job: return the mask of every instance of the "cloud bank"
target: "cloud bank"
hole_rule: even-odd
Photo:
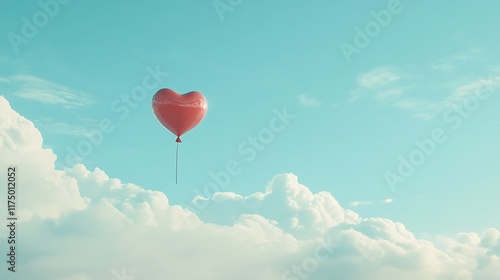
[[[57,170],[54,165],[57,156],[49,149],[42,148],[42,136],[33,123],[15,112],[4,97],[0,96],[0,151],[2,170],[9,164],[17,165],[19,171],[18,242],[16,273],[7,271],[5,262],[1,266],[0,273],[1,279],[78,280],[103,279],[146,279],[153,280],[176,279],[243,280],[267,279],[300,280],[353,279],[375,280],[398,279],[463,279],[486,280],[500,279],[500,230],[492,228],[482,233],[460,233],[454,238],[434,237],[433,241],[418,239],[400,223],[382,218],[363,218],[351,210],[345,210],[329,192],[313,193],[292,174],[280,174],[271,179],[263,191],[246,196],[228,192],[214,194],[208,207],[197,215],[177,205],[171,205],[165,193],[145,189],[109,176],[101,169],[89,170],[81,164],[64,170]],[[6,250],[7,227],[2,226],[0,232],[2,253]],[[0,209],[6,209],[6,191],[0,192]],[[2,211],[1,219],[6,222],[6,211]],[[1,172],[1,180],[5,183],[5,172]]]

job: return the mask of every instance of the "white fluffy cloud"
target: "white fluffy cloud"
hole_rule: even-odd
[[[1,279],[81,280],[96,279],[215,279],[219,280],[248,279],[320,280],[333,279],[362,279],[366,280],[407,279],[463,279],[486,280],[500,279],[500,231],[492,228],[482,233],[461,233],[455,238],[440,238],[440,242],[418,239],[401,224],[382,218],[365,219],[344,208],[327,192],[313,193],[292,174],[281,174],[273,178],[262,192],[244,196],[233,193],[217,193],[208,199],[211,203],[197,216],[182,207],[170,204],[165,193],[149,190],[108,177],[103,170],[97,169],[91,171],[81,164],[65,170],[55,170],[54,163],[56,157],[51,150],[42,148],[42,137],[33,124],[11,109],[7,100],[0,96],[0,153],[3,171],[6,164],[16,164],[19,169],[19,232],[18,271],[14,274],[7,271],[5,262],[0,271]],[[2,253],[5,248],[6,227],[0,227]],[[5,209],[5,192],[0,192],[0,209]]]
[[[56,218],[65,213],[76,210],[81,210],[85,208],[87,204],[86,200],[80,196],[78,182],[73,178],[68,176],[62,171],[54,169],[54,164],[56,157],[51,150],[41,148],[42,144],[42,137],[39,131],[34,127],[33,123],[27,120],[11,109],[8,102],[4,98],[0,96],[0,153],[2,165],[7,164],[13,164],[17,165],[18,173],[23,174],[20,177],[20,184],[26,192],[21,192],[22,198],[22,205],[28,206],[19,209],[25,219],[34,215],[44,218]],[[6,170],[6,166],[2,166],[2,170]],[[1,195],[6,196],[5,191]],[[3,203],[6,197],[2,197]],[[39,200],[42,196],[45,200]]]
[[[263,216],[277,222],[277,227],[292,234],[295,238],[304,239],[311,238],[322,235],[330,228],[344,222],[353,223],[359,220],[359,216],[350,210],[344,210],[329,192],[322,192],[314,194],[305,186],[299,183],[297,176],[290,174],[281,174],[274,177],[268,184],[264,193],[260,192],[245,197],[232,193],[217,193],[211,199],[206,200],[207,206],[198,214],[202,220],[220,224],[230,225],[240,215],[249,213]]]

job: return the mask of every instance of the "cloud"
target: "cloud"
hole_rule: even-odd
[[[375,68],[367,72],[360,74],[357,80],[358,87],[351,91],[349,100],[352,102],[365,98],[367,96],[371,96],[378,101],[385,101],[397,98],[403,95],[406,89],[399,84],[401,82],[402,76],[396,72],[400,71],[395,67],[384,66]]]
[[[393,202],[393,199],[391,198],[389,198],[384,200],[378,201],[355,201],[350,203],[351,206],[355,207],[363,205],[383,204],[389,204]]]
[[[358,220],[359,216],[350,210],[344,210],[331,194],[327,192],[322,192],[314,194],[305,186],[298,182],[298,177],[292,174],[282,174],[274,177],[268,184],[265,192],[255,193],[245,197],[232,193],[219,193],[210,198],[205,202],[208,206],[198,215],[202,220],[227,225],[231,224],[239,215],[246,214],[262,215],[277,222],[277,226],[281,229],[292,234],[297,238],[304,239],[313,237],[325,233],[327,229],[344,222],[352,223]],[[202,198],[198,198],[192,203],[196,204]],[[223,213],[232,213],[232,216],[228,216]],[[277,207],[280,211],[276,212]]]
[[[321,103],[315,99],[308,96],[304,94],[302,94],[298,96],[299,103],[304,106],[309,107],[316,107],[321,105]]]
[[[55,105],[60,105],[66,108],[77,108],[91,105],[93,102],[92,98],[87,94],[77,91],[72,90],[64,86],[29,75],[17,75],[12,77],[2,78],[2,83],[7,83],[14,88],[13,93],[16,96],[25,99],[39,102],[44,104]]]
[[[438,64],[433,64],[431,67],[432,70],[442,71],[444,72],[448,72],[454,70],[455,66],[449,63],[436,63]]]
[[[37,127],[46,133],[62,135],[70,135],[77,136],[90,137],[92,134],[88,127],[97,126],[99,122],[92,120],[86,120],[87,126],[76,125],[72,125],[62,122],[60,122],[48,119],[41,119],[35,121]]]
[[[454,70],[465,62],[469,62],[477,59],[481,52],[480,48],[466,52],[463,52],[454,54],[444,57],[440,59],[436,62],[429,65],[430,69],[435,71],[450,72]]]
[[[19,168],[21,172],[26,172],[21,185],[26,186],[25,190],[27,195],[23,197],[23,201],[20,205],[25,203],[31,207],[27,208],[18,208],[21,214],[25,217],[29,218],[33,216],[37,216],[41,218],[57,218],[66,213],[75,210],[81,210],[85,208],[87,204],[86,199],[80,197],[77,182],[70,178],[65,176],[64,172],[54,169],[55,156],[51,150],[41,149],[42,141],[42,137],[39,131],[34,127],[33,123],[27,120],[11,109],[9,105],[4,98],[0,95],[0,110],[2,113],[0,117],[0,149],[3,163],[15,163]],[[28,186],[37,186],[31,188]]]
[[[358,78],[358,83],[361,87],[371,89],[377,88],[388,85],[402,78],[396,73],[397,69],[393,67],[378,67],[360,75]]]
[[[358,86],[350,92],[349,101],[356,101],[371,95],[375,101],[384,103],[394,108],[410,112],[415,117],[424,120],[431,120],[446,109],[462,106],[468,99],[481,94],[485,95],[487,91],[492,92],[496,90],[500,85],[500,72],[498,67],[493,67],[488,78],[482,77],[460,84],[451,90],[449,94],[441,99],[431,99],[420,96],[412,96],[409,91],[415,84],[408,84],[413,81],[406,79],[411,76],[398,74],[399,70],[395,67],[390,67],[387,66],[375,68],[358,76]],[[448,60],[453,61],[459,61],[470,60],[474,58],[475,53],[469,54],[461,54],[450,57]],[[450,91],[450,89],[441,87],[443,91]]]
[[[439,102],[435,102],[423,99],[411,98],[407,98],[396,101],[391,105],[399,109],[411,112],[415,117],[425,120],[429,120],[433,118],[443,110],[442,106]]]
[[[381,218],[362,218],[354,212],[343,208],[329,192],[313,193],[292,174],[280,174],[271,179],[263,191],[245,196],[230,192],[214,194],[208,207],[197,215],[180,206],[171,204],[165,193],[146,189],[108,176],[103,170],[96,168],[92,171],[80,164],[64,170],[54,169],[56,156],[51,150],[42,148],[43,138],[32,122],[13,111],[6,99],[0,96],[0,150],[3,162],[16,165],[18,170],[19,200],[18,209],[18,242],[19,270],[14,274],[3,268],[0,272],[1,279],[26,279],[55,280],[112,279],[125,274],[140,279],[205,279],[209,280],[300,279],[321,280],[335,277],[348,280],[361,279],[373,280],[398,279],[420,280],[463,279],[487,280],[500,278],[500,231],[492,227],[482,233],[462,233],[454,237],[440,237],[438,242],[417,238],[400,223]],[[0,208],[5,209],[5,192],[0,192]],[[7,227],[0,227],[0,237],[4,240],[7,235]],[[0,180],[6,181],[4,171]]]
[[[466,84],[457,87],[454,92],[445,99],[443,103],[443,107],[454,107],[458,104],[462,104],[466,99],[471,97],[477,94],[482,94],[488,91],[492,92],[500,86],[500,76],[495,76],[491,75],[487,78],[480,78]]]
[[[495,76],[491,75],[487,78],[482,77],[458,86],[447,96],[442,100],[431,100],[407,97],[408,98],[402,98],[394,102],[392,105],[397,108],[411,112],[416,117],[425,120],[430,120],[445,110],[451,108],[462,106],[468,99],[475,98],[480,95],[490,94],[497,90],[500,85],[500,76]]]
[[[393,89],[389,89],[381,91],[376,94],[376,98],[377,100],[381,100],[394,99],[402,96],[404,92],[405,91],[401,88],[391,88]]]

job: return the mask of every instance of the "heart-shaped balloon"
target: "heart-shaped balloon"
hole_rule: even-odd
[[[205,116],[208,108],[207,100],[205,98],[201,93],[194,91],[181,95],[170,89],[161,89],[153,96],[152,103],[153,112],[160,123],[171,132],[177,136],[176,142],[182,142],[179,136],[181,136],[192,129],[200,123]]]

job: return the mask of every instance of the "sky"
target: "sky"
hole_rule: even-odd
[[[500,100],[500,39],[496,36],[498,1],[440,3],[413,0],[337,1],[144,1],[140,2],[45,0],[36,2],[0,3],[0,146],[3,182],[10,164],[20,169],[19,227],[19,272],[14,277],[38,276],[42,279],[120,279],[121,267],[132,271],[137,279],[157,279],[156,273],[182,280],[200,276],[188,268],[194,263],[211,272],[206,279],[306,279],[295,272],[285,275],[293,263],[301,263],[321,239],[331,235],[337,250],[308,275],[311,280],[337,275],[342,279],[387,279],[389,274],[412,279],[499,279],[500,263],[499,181]],[[175,136],[159,124],[151,109],[151,98],[160,88],[169,88],[181,94],[198,90],[208,101],[208,113],[196,128],[183,135],[179,148],[178,185],[175,181]],[[97,264],[86,247],[96,239],[110,259]],[[45,267],[62,261],[73,267],[54,271]],[[79,258],[69,260],[65,246],[74,246]],[[213,260],[214,252],[226,252],[225,256]],[[6,191],[1,192],[1,205],[6,205]],[[138,241],[124,247],[127,237]],[[8,233],[4,227],[0,233],[4,240]],[[147,79],[155,87],[144,86]]]

